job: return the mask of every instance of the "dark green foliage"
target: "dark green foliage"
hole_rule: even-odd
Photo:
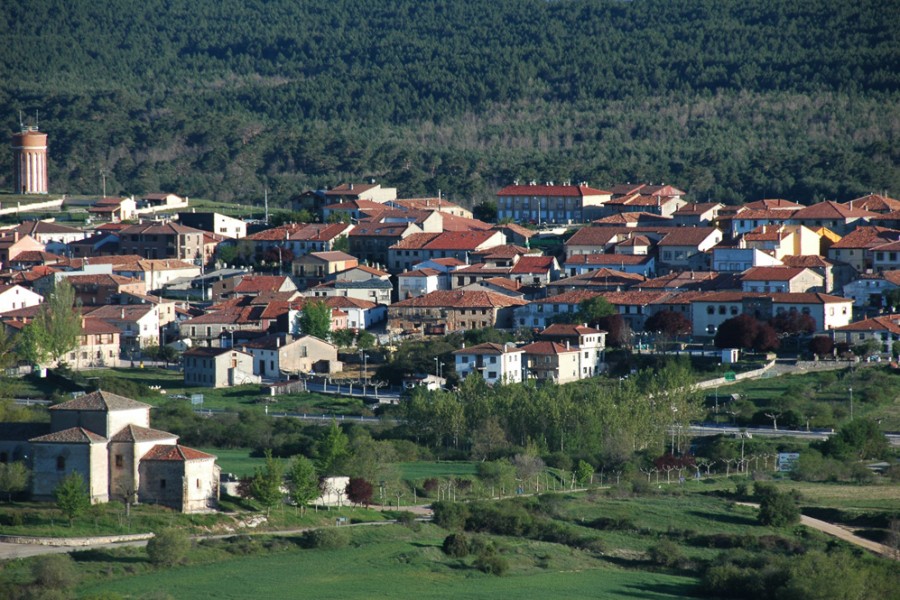
[[[473,564],[478,569],[485,573],[500,576],[504,575],[509,570],[509,562],[503,557],[496,554],[488,554],[486,555],[479,555]]]
[[[57,487],[54,492],[57,506],[69,520],[70,526],[75,519],[90,507],[91,500],[82,475],[76,471],[66,476]]]
[[[432,504],[434,517],[433,520],[439,526],[449,530],[461,530],[465,527],[467,519],[469,515],[469,505],[447,501],[439,501]]]
[[[763,525],[775,527],[785,527],[799,523],[800,519],[800,511],[795,500],[790,493],[782,492],[773,489],[765,493],[760,499],[760,507],[758,515],[759,522]]]
[[[470,549],[468,536],[462,533],[454,533],[446,537],[442,545],[443,552],[449,556],[456,558],[464,558],[469,555]]]
[[[150,562],[155,565],[165,567],[178,564],[186,558],[191,546],[191,540],[183,530],[172,527],[163,530],[157,533],[148,541],[146,549]]]
[[[875,422],[867,419],[857,419],[841,427],[836,434],[818,446],[824,455],[843,460],[850,459],[876,459],[885,457],[889,450],[888,440]]]
[[[641,1],[543,1],[422,3],[411,0],[365,2],[201,2],[173,5],[156,0],[135,5],[119,0],[98,4],[15,1],[6,6],[0,31],[10,47],[39,47],[42,51],[6,53],[0,64],[9,91],[0,96],[4,115],[40,110],[40,125],[49,132],[55,190],[98,194],[97,164],[106,168],[110,190],[138,193],[184,189],[195,195],[259,201],[266,185],[273,199],[374,172],[412,196],[447,189],[463,198],[490,200],[497,186],[518,177],[583,177],[605,182],[641,179],[677,181],[697,198],[732,201],[741,197],[846,198],[873,190],[898,189],[897,159],[891,136],[898,88],[897,43],[883,19],[894,9],[892,3],[817,0],[810,5],[757,0],[747,3]],[[0,164],[11,164],[8,145],[0,146]],[[10,188],[9,171],[1,173],[0,187]]]
[[[679,545],[668,539],[664,538],[654,545],[648,551],[648,557],[650,561],[658,565],[672,568],[681,566],[685,561],[685,556]]]
[[[32,575],[34,579],[34,583],[44,589],[53,590],[67,590],[73,587],[78,583],[79,577],[75,561],[67,554],[52,554],[37,558],[32,565]]]
[[[323,528],[308,531],[303,534],[301,539],[301,543],[304,547],[312,549],[334,550],[344,548],[349,545],[351,538],[350,531],[340,528]]]

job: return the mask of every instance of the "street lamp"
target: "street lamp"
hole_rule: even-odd
[[[848,388],[850,400],[850,417],[851,421],[852,421],[854,417],[853,402],[853,390],[852,386]]]

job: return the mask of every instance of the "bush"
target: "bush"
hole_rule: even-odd
[[[485,573],[500,576],[504,575],[509,570],[509,565],[507,560],[501,556],[495,554],[493,555],[485,555],[479,556],[473,564],[478,569]]]
[[[304,533],[301,539],[301,545],[306,548],[313,549],[333,550],[347,547],[351,539],[350,532],[344,529],[336,528],[310,530]]]
[[[469,506],[465,504],[446,501],[433,502],[433,517],[434,523],[445,529],[456,530],[461,530],[465,528],[467,520],[469,516]]]
[[[79,577],[75,561],[67,554],[54,554],[40,557],[32,564],[32,575],[36,584],[45,589],[60,590],[66,590],[76,585]]]
[[[149,540],[146,548],[149,560],[153,564],[159,566],[171,566],[179,563],[186,557],[191,545],[190,538],[182,530],[174,528],[168,528],[157,533]]]
[[[677,567],[684,563],[685,557],[680,547],[669,539],[663,539],[648,550],[648,557],[650,561],[658,565],[672,568]]]
[[[456,558],[464,558],[469,555],[470,549],[470,544],[467,536],[462,533],[454,533],[456,534],[451,534],[445,538],[442,547],[443,552],[449,556]]]
[[[786,527],[800,522],[800,511],[794,499],[791,494],[774,491],[774,493],[762,497],[760,503],[760,508],[758,516],[759,522],[763,525],[775,527]]]

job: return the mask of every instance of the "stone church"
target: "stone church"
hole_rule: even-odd
[[[183,512],[202,512],[214,509],[218,502],[220,470],[215,456],[180,445],[176,435],[150,428],[150,405],[104,391],[97,391],[49,408],[51,419],[48,432],[45,424],[43,435],[34,435],[39,424],[5,424],[0,430],[0,462],[25,459],[32,472],[32,497],[37,500],[52,500],[56,488],[64,477],[75,471],[83,475],[93,504],[130,497],[139,503],[164,505]]]

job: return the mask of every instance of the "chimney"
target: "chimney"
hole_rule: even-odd
[[[570,348],[570,341],[568,340],[566,340],[566,350],[569,350]]]
[[[125,313],[124,308],[125,307],[121,308],[121,312],[120,317],[121,320],[124,320],[125,316]]]
[[[352,190],[354,189],[354,184],[352,183],[349,184],[349,189]]]
[[[276,348],[280,348],[281,344],[281,336],[277,336],[279,337],[276,337]]]
[[[465,342],[462,342],[462,349],[465,349],[466,347],[466,346]]]

